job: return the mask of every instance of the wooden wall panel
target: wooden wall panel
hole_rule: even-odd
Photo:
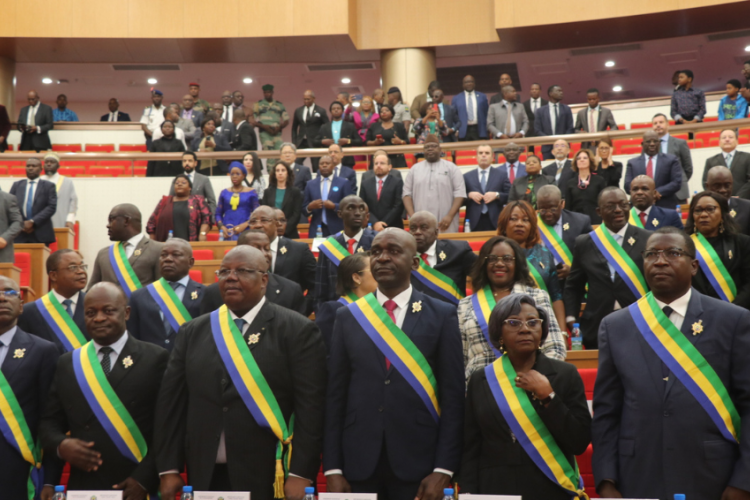
[[[238,17],[243,20],[243,26],[240,30],[240,36],[247,37],[267,37],[288,36],[293,35],[292,19],[293,19],[293,0],[276,0],[274,1],[240,1],[238,8]]]
[[[115,0],[110,1],[92,0],[75,0],[75,15],[71,16],[69,20],[73,35],[80,33],[85,33],[87,38],[123,38],[128,36],[128,24],[122,20],[128,19],[128,2]]]
[[[294,36],[317,35],[348,34],[348,0],[319,0],[315,1],[305,0],[292,0],[293,32]]]
[[[127,22],[128,26],[128,36],[139,38],[169,38],[196,37],[207,28],[212,29],[201,23],[198,14],[191,15],[191,24],[192,28],[189,32],[184,31],[185,23],[183,0],[127,0],[129,7]],[[206,4],[205,9],[216,9],[215,4]]]
[[[184,0],[183,25],[182,37],[189,36],[203,38],[222,38],[244,36],[242,32],[246,33],[251,25],[250,20],[239,15],[239,0],[223,0],[219,2],[207,2],[203,0]]]
[[[17,5],[15,14],[16,36],[47,37],[71,37],[76,35],[72,30],[71,19],[75,11],[72,7],[72,0],[30,0]],[[3,19],[3,23],[12,22],[8,19]]]

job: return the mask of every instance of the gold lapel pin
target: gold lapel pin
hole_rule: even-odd
[[[439,257],[441,261],[446,259],[447,257],[447,256],[444,251],[441,251],[440,255],[439,253]]]
[[[134,253],[134,256],[140,256],[142,252],[141,249],[136,249]]]
[[[249,335],[248,340],[248,345],[257,344],[259,341],[260,337],[260,333],[255,333],[257,334],[253,334]]]
[[[695,336],[702,333],[703,329],[702,320],[700,320],[697,322],[692,324],[692,331],[694,336]]]
[[[733,208],[730,212],[731,217],[736,217],[737,213]]]
[[[415,313],[420,312],[422,308],[422,306],[421,301],[417,301],[412,304],[412,312]]]
[[[655,227],[658,227],[659,223],[659,222],[655,217],[652,221],[652,225]]]
[[[198,293],[197,291],[193,291],[191,294],[191,298],[192,300],[196,300],[198,297]]]
[[[570,226],[569,227],[569,223],[564,223],[563,226],[563,230],[565,231],[569,230]]]
[[[279,249],[279,252],[283,255],[287,252],[287,248],[284,246]]]
[[[14,354],[13,358],[16,359],[24,358],[26,349],[25,348],[23,349],[16,349],[14,352]]]
[[[634,239],[636,238],[631,237],[628,240],[629,245],[633,246],[636,240]]]
[[[122,363],[124,368],[126,368],[126,369],[132,366],[133,365],[133,361],[131,356],[127,356],[127,357],[123,359]]]
[[[731,260],[733,258],[733,254],[732,250],[729,250],[728,253],[728,258]]]

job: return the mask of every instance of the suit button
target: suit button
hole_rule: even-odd
[[[223,412],[226,412],[224,413],[228,412],[229,408],[228,410],[228,407],[223,407]]]
[[[663,415],[665,416],[663,417],[669,417],[670,415],[671,414],[667,411],[664,411]]]
[[[388,379],[385,381],[385,385],[389,385],[391,381]]]
[[[171,342],[168,340],[169,339],[165,340],[165,344],[169,344]]]
[[[379,406],[378,410],[379,412],[383,412],[384,410],[383,406]]]
[[[221,379],[221,384],[224,385],[227,383],[226,379]]]

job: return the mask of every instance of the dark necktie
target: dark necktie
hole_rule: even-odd
[[[248,339],[244,337],[243,331],[243,329],[247,321],[241,318],[238,318],[234,320],[234,321],[241,335],[243,335],[243,339],[244,338],[246,342]]]
[[[28,193],[28,197],[26,201],[26,218],[31,219],[33,215],[33,211],[32,206],[33,208],[34,190],[34,185],[36,181],[30,181],[30,185]]]
[[[62,303],[65,307],[65,309],[68,314],[72,319],[73,315],[73,314],[71,306],[72,304],[72,300],[70,299],[65,299]]]
[[[557,129],[559,122],[559,115],[558,106],[557,102],[554,106],[555,114],[555,128]],[[556,130],[553,130],[553,132],[556,132]]]
[[[669,375],[669,369],[666,364],[662,361],[661,363],[662,377],[666,383],[667,380]],[[666,306],[662,308],[662,310],[667,317],[669,319],[671,315],[674,311],[670,306]]]
[[[102,354],[101,364],[105,375],[109,375],[112,369],[111,364],[110,354],[114,351],[111,347],[106,346],[99,349],[99,353]]]
[[[170,322],[167,316],[162,313],[163,317],[163,322],[165,330],[167,336],[171,335],[173,331],[174,331]],[[172,289],[176,291],[182,285],[178,282],[168,282]]]

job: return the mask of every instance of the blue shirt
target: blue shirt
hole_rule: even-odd
[[[727,96],[724,96],[720,101],[718,109],[718,121],[745,118],[748,114],[748,104],[744,97],[737,95],[736,99],[731,99]]]
[[[60,121],[74,122],[78,122],[79,120],[75,112],[67,108],[61,111],[59,108],[53,108],[53,121],[57,122]]]
[[[0,336],[0,367],[1,367],[8,353],[10,344],[14,337],[17,329],[16,325],[9,330],[1,335]]]
[[[341,130],[343,122],[343,120],[339,120],[337,121],[332,121],[331,124],[332,132],[334,143],[338,143],[339,140],[341,136]]]

